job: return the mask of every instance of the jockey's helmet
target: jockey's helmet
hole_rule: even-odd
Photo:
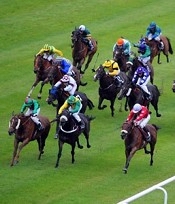
[[[86,27],[85,29],[85,25],[80,25],[79,28],[80,31],[85,31]]]
[[[25,100],[25,104],[28,106],[31,106],[33,104],[33,100],[31,98],[27,97]]]
[[[74,104],[76,102],[76,98],[75,97],[71,95],[70,97],[69,95],[69,99],[68,97],[67,101],[69,104]]]
[[[108,68],[112,66],[112,64],[116,61],[112,60],[106,60],[103,64],[102,66]]]
[[[49,50],[49,45],[47,44],[45,44],[43,48],[46,50]]]
[[[134,113],[138,113],[142,108],[142,106],[138,103],[136,103],[133,107],[133,111]]]
[[[146,50],[146,44],[142,43],[139,47],[139,50],[144,51]]]
[[[142,67],[138,67],[137,69],[137,73],[140,74],[142,74],[144,72],[144,68]]]
[[[124,40],[121,38],[118,39],[116,44],[119,46],[122,46],[124,44]]]
[[[151,22],[149,26],[151,30],[152,29],[156,27],[156,23],[155,22]]]
[[[70,79],[68,75],[64,75],[62,79],[61,78],[61,82],[66,83],[64,82],[69,82]]]

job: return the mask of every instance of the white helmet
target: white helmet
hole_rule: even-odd
[[[85,31],[85,26],[84,25],[80,25],[79,28],[79,30],[84,31]]]
[[[61,78],[61,82],[69,82],[69,80],[70,80],[68,75],[64,75],[62,79]]]
[[[134,113],[138,113],[142,108],[142,106],[140,104],[136,103],[133,107],[133,111]]]

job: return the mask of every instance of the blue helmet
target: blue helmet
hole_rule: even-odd
[[[139,48],[141,51],[145,51],[146,49],[146,44],[142,43],[139,47]]]
[[[151,29],[155,28],[156,27],[156,23],[155,22],[151,22],[149,26]]]
[[[144,68],[142,67],[138,67],[137,72],[138,74],[142,74],[144,72]]]

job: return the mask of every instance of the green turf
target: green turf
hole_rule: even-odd
[[[33,1],[9,0],[1,0],[0,5],[1,9],[0,16],[1,35],[0,42],[0,64],[1,70],[0,79],[1,83],[0,88],[0,128],[1,132],[0,143],[0,175],[1,179],[0,186],[0,203],[49,204],[63,203],[68,204],[103,204],[116,203],[158,183],[174,175],[175,168],[174,151],[175,147],[174,126],[174,94],[171,89],[175,66],[174,55],[170,56],[171,62],[166,64],[166,58],[161,54],[162,65],[158,65],[155,60],[153,64],[155,71],[155,83],[162,92],[159,104],[159,110],[163,117],[156,119],[154,109],[150,107],[153,113],[150,122],[156,124],[161,127],[158,136],[158,141],[155,152],[153,168],[149,166],[149,156],[140,151],[132,159],[127,176],[121,172],[125,161],[124,152],[124,144],[120,137],[121,124],[127,116],[129,112],[119,112],[119,101],[115,102],[115,118],[110,117],[109,102],[105,101],[108,106],[104,111],[97,110],[98,100],[98,82],[94,82],[91,69],[112,56],[112,47],[118,37],[123,36],[133,42],[137,42],[141,35],[145,34],[146,27],[152,20],[162,27],[163,34],[170,38],[173,47],[175,51],[174,28],[174,1],[132,0],[86,1],[80,0],[72,1],[54,0],[50,1],[40,0]],[[90,137],[91,149],[86,149],[85,140],[82,136],[80,141],[84,146],[84,150],[76,149],[75,164],[71,164],[70,146],[65,144],[59,170],[54,168],[57,154],[57,141],[53,139],[55,128],[53,124],[46,144],[45,153],[41,160],[37,161],[38,151],[36,142],[32,142],[22,150],[19,165],[10,168],[10,163],[13,150],[13,137],[7,136],[8,124],[12,111],[19,112],[24,99],[29,91],[35,78],[33,71],[33,62],[34,56],[46,42],[63,51],[64,56],[71,59],[70,36],[73,29],[81,24],[85,24],[91,31],[93,35],[98,41],[98,50],[99,56],[95,55],[83,79],[89,83],[86,87],[81,87],[81,91],[86,92],[88,96],[94,103],[96,107],[93,111],[88,110],[87,114],[97,116],[91,124],[91,133]],[[45,85],[40,103],[41,107],[41,114],[48,116],[51,121],[55,115],[55,110],[45,102],[50,85]],[[158,204],[163,202],[163,193],[156,191],[133,203],[154,203]],[[174,182],[166,186],[170,203],[174,203]],[[32,97],[36,98],[39,90],[39,85],[34,91]]]

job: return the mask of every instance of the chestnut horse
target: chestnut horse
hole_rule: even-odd
[[[166,56],[167,64],[169,61],[169,55],[167,54],[171,53],[169,54],[173,54],[173,50],[171,45],[170,40],[168,37],[161,35],[160,38],[164,45],[164,46],[163,50],[160,50],[159,46],[157,41],[153,40],[150,40],[150,42],[146,36],[143,40],[145,40],[146,44],[149,45],[149,46],[151,50],[151,57],[150,62],[152,63],[154,58],[157,56],[158,56],[157,61],[158,64],[161,64],[160,57],[161,52],[164,52],[162,53]]]
[[[77,142],[78,148],[82,149],[84,147],[80,144],[79,140],[79,136],[83,133],[86,139],[87,147],[88,148],[92,147],[91,146],[89,143],[90,125],[91,120],[95,119],[93,118],[95,117],[90,117],[83,114],[84,113],[79,113],[79,115],[81,119],[85,126],[85,128],[81,129],[80,128],[75,121],[74,117],[73,117],[67,109],[65,109],[62,113],[60,117],[58,122],[57,122],[59,126],[58,135],[58,145],[59,151],[58,149],[57,159],[55,167],[56,169],[59,165],[59,161],[61,157],[64,143],[71,145],[72,149],[71,148],[72,162],[73,164],[75,161],[75,157],[74,159],[75,154],[75,150],[76,144]]]
[[[9,135],[15,134],[14,142],[14,146],[13,157],[11,163],[11,167],[19,162],[19,157],[20,153],[24,146],[25,146],[30,142],[36,140],[37,140],[38,144],[39,153],[38,160],[40,160],[41,156],[44,152],[45,142],[49,133],[50,129],[50,123],[48,118],[43,116],[38,116],[44,128],[42,131],[40,131],[38,130],[36,125],[29,116],[25,116],[22,114],[16,114],[12,116],[9,122],[9,127],[8,131]],[[19,145],[20,141],[22,144]]]
[[[147,150],[146,147],[148,143],[148,142],[145,141],[144,138],[142,131],[144,131],[138,126],[134,126],[134,123],[131,121],[128,122],[124,122],[121,129],[121,138],[124,140],[125,144],[125,152],[126,160],[125,165],[123,169],[123,172],[126,174],[128,170],[129,165],[132,158],[136,152],[137,151],[143,148],[144,148],[145,154],[149,154],[151,155],[150,162],[150,166],[154,165],[153,164],[153,156],[155,147],[157,140],[157,130],[160,128],[153,124],[147,124],[146,126],[148,129],[151,135],[151,141],[149,142],[150,146],[150,151]]]
[[[73,65],[77,67],[81,74],[84,74],[90,63],[91,62],[94,55],[97,51],[97,42],[96,40],[92,38],[91,40],[93,44],[94,47],[93,50],[90,51],[87,45],[83,40],[82,36],[79,30],[80,29],[75,29],[72,33],[71,37],[72,43],[72,51]],[[84,63],[86,59],[87,57],[87,62],[86,62],[84,70],[82,70],[82,66]]]

